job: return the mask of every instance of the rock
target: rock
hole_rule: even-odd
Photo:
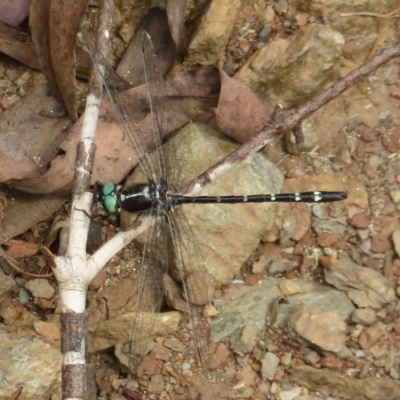
[[[276,316],[276,322],[280,325],[285,323],[292,312],[304,303],[312,304],[328,310],[336,310],[343,319],[347,319],[354,311],[354,306],[344,293],[331,287],[301,280],[287,280],[269,279],[260,282],[257,286],[249,286],[234,284],[228,288],[221,300],[224,306],[220,311],[218,319],[211,324],[211,337],[214,342],[219,342],[225,339],[233,333],[249,325],[254,325],[261,329],[265,329],[265,315],[270,316],[275,303],[280,296],[285,295],[287,302],[277,305]]]
[[[152,376],[148,385],[148,390],[150,393],[154,393],[159,394],[163,391],[165,386],[164,382],[164,378],[162,374],[156,374]]]
[[[255,371],[252,369],[250,365],[246,365],[239,374],[236,375],[236,378],[239,382],[237,386],[241,389],[245,388],[252,387],[254,386],[257,379],[257,375]]]
[[[390,379],[381,378],[377,378],[370,376],[366,379],[359,379],[347,376],[343,374],[307,366],[299,366],[288,371],[289,379],[301,386],[306,386],[309,390],[318,392],[331,391],[333,387],[338,389],[341,398],[355,400],[398,400],[399,396],[400,387],[399,383]]]
[[[19,386],[23,385],[23,390],[17,400],[49,399],[54,388],[61,385],[61,374],[62,356],[59,351],[53,349],[48,345],[36,338],[30,337],[19,337],[7,334],[0,330],[0,375],[5,379],[0,387],[0,398],[10,398]]]
[[[394,189],[396,190],[391,190],[390,192],[390,196],[395,204],[400,204],[400,190],[398,189]]]
[[[219,343],[215,352],[212,360],[210,365],[211,369],[216,369],[224,365],[229,357],[230,356],[230,352],[226,345],[223,343]]]
[[[320,362],[321,358],[319,354],[316,351],[312,350],[307,350],[303,357],[304,362],[309,365],[314,365]]]
[[[277,400],[297,400],[302,391],[302,388],[300,387],[295,387],[289,390],[281,390],[277,392]]]
[[[367,328],[362,332],[361,333],[359,337],[359,343],[360,345],[364,350],[369,348],[375,343],[383,336],[386,335],[386,331],[382,325],[378,324],[377,325],[371,326]]]
[[[369,196],[365,185],[358,180],[354,179],[346,181],[346,187],[345,191],[347,192],[348,196],[351,200],[352,204],[359,207],[361,209],[367,209],[369,206]]]
[[[327,232],[322,234],[318,237],[317,243],[322,247],[330,247],[334,245],[338,240],[338,236],[332,233]]]
[[[367,326],[371,325],[375,322],[376,318],[376,314],[374,310],[370,308],[367,308],[363,309],[356,309],[353,314],[352,316],[352,320],[354,323],[363,325]]]
[[[223,307],[220,311],[218,319],[210,325],[211,331],[211,337],[214,342],[220,342],[236,331],[241,329],[249,325],[254,325],[261,329],[266,329],[265,317],[271,304],[282,294],[278,287],[279,280],[275,279],[261,281],[258,285],[252,286],[248,286],[237,284],[232,284],[226,291],[221,299],[223,302]]]
[[[325,357],[321,359],[320,363],[322,367],[330,369],[335,369],[339,370],[343,368],[343,362],[336,358],[326,357]]]
[[[267,396],[269,395],[270,387],[270,386],[269,382],[264,382],[266,381],[261,380],[257,387],[259,392],[264,395]]]
[[[377,134],[375,130],[364,124],[360,124],[359,129],[358,129],[361,136],[364,141],[368,142],[372,142],[376,140],[377,138]]]
[[[88,342],[89,352],[94,352],[107,349],[113,347],[120,341],[125,343],[129,341],[134,313],[129,313],[120,316],[114,319],[110,319],[94,326],[89,326],[88,333]],[[182,316],[180,312],[167,312],[165,313],[156,314],[153,332],[153,336],[163,335],[167,332],[173,332],[177,330],[182,319]]]
[[[171,352],[164,346],[160,343],[156,343],[151,351],[154,355],[155,357],[155,359],[159,360],[168,361],[171,355]]]
[[[202,251],[208,271],[212,271],[212,277],[220,284],[226,284],[231,281],[251,254],[257,247],[260,240],[261,232],[268,231],[272,226],[276,208],[271,204],[249,204],[203,204],[185,205],[181,207],[197,240],[198,246]],[[279,193],[283,178],[282,173],[260,153],[248,158],[202,191],[200,195],[237,195],[263,193]],[[203,155],[198,157],[193,169],[193,177],[198,175],[237,147],[235,144],[203,124],[192,124],[187,125],[179,134],[190,144],[191,153]]]
[[[23,311],[23,308],[21,304],[18,304],[14,306],[10,306],[0,310],[0,315],[3,320],[2,322],[6,325],[12,325],[14,322],[19,316]]]
[[[216,64],[223,55],[230,37],[232,30],[241,6],[241,0],[222,0],[215,2],[211,2],[201,17],[196,30],[189,45],[186,63],[191,66],[197,64]]]
[[[383,253],[391,249],[392,245],[389,239],[386,235],[382,233],[378,233],[373,236],[372,239],[371,247],[371,251],[378,253]]]
[[[13,278],[7,275],[0,269],[0,295],[1,295],[9,291],[14,292],[12,293],[17,293],[19,289],[17,284]]]
[[[289,335],[296,340],[305,345],[316,348],[322,353],[326,355],[338,355],[344,351],[346,342],[346,325],[340,316],[336,311],[327,311],[315,306],[301,305],[290,317],[288,323]]]
[[[149,354],[143,358],[142,362],[139,364],[137,372],[137,376],[140,378],[146,375],[147,376],[153,376],[156,374],[157,370],[157,362],[154,353]]]
[[[181,342],[175,339],[165,339],[163,343],[163,344],[165,347],[170,349],[179,353],[181,353],[188,347]]]
[[[134,279],[131,277],[127,277],[120,279],[116,282],[110,284],[101,291],[98,296],[100,299],[104,299],[107,306],[107,314],[109,318],[116,318],[122,315],[135,311],[138,287],[138,279]]]
[[[284,108],[290,108],[303,103],[321,91],[324,86],[328,85],[338,78],[336,64],[341,55],[344,42],[342,35],[326,26],[320,25],[310,25],[286,39],[278,39],[268,43],[251,57],[234,77],[249,86],[262,98],[267,98],[273,104],[282,104]]]
[[[288,10],[289,5],[287,1],[288,0],[277,0],[274,4],[273,6],[275,11],[278,13],[286,13]]]
[[[107,275],[105,270],[104,268],[100,270],[100,271],[95,277],[92,281],[90,285],[90,289],[92,290],[96,290],[100,288],[107,278]]]
[[[44,338],[43,340],[47,343],[52,344],[53,344],[60,341],[60,323],[51,322],[35,321],[34,320],[33,325],[33,326],[36,332]]]
[[[356,213],[353,218],[350,219],[350,224],[355,227],[358,228],[367,228],[369,225],[370,221],[368,217],[365,213]]]
[[[352,303],[344,293],[329,286],[306,281],[298,279],[293,279],[291,280],[282,280],[279,285],[279,287],[286,299],[285,303],[279,305],[277,319],[279,325],[285,323],[292,313],[302,304],[307,304],[317,306],[327,311],[337,311],[343,320],[345,320],[352,314],[355,308]]]
[[[287,366],[289,366],[292,360],[292,354],[288,352],[285,352],[282,356],[280,361],[282,365]]]
[[[398,152],[398,151],[400,147],[400,130],[396,128],[396,130],[390,132],[386,135],[382,137],[382,143],[383,145],[389,152],[394,153]],[[398,199],[399,199],[399,195],[398,193],[394,196]],[[391,197],[392,197],[394,202],[396,202],[391,193],[390,192]]]
[[[279,359],[274,353],[270,352],[266,352],[265,356],[262,362],[261,374],[263,379],[270,380],[272,380],[278,368],[280,360]]]
[[[397,230],[393,232],[392,239],[394,246],[394,248],[398,257],[400,257],[400,230]]]
[[[56,308],[54,304],[48,300],[42,297],[38,297],[34,299],[34,303],[42,309],[45,310],[53,310]]]
[[[261,250],[262,252],[258,261],[253,264],[252,268],[252,272],[255,274],[259,273],[264,272],[268,269],[269,273],[272,275],[276,272],[284,272],[285,268],[282,263],[281,248],[277,244],[271,243],[265,243]]]
[[[46,279],[38,278],[30,281],[26,283],[25,288],[35,297],[42,297],[46,299],[51,299],[54,295],[55,291],[54,289]]]
[[[394,290],[385,277],[379,272],[368,268],[362,267],[348,260],[340,260],[336,262],[331,262],[325,270],[325,280],[332,285],[341,290],[347,293],[348,297],[361,308],[379,308],[384,305],[394,303],[395,299],[395,295]]]
[[[292,239],[296,241],[301,240],[306,233],[310,230],[311,224],[311,214],[306,204],[302,203],[290,205],[286,204],[285,206],[289,208],[287,215],[283,218],[283,222],[282,227],[280,234],[280,242],[284,244],[287,240]],[[280,206],[280,212],[285,215],[284,211],[284,207]]]
[[[247,353],[251,352],[255,345],[256,336],[260,329],[257,326],[251,325],[244,327],[242,331],[236,331],[239,333],[231,335],[231,348],[239,354],[243,355]]]

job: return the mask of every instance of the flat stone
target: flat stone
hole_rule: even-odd
[[[265,356],[262,362],[262,367],[261,372],[263,379],[265,379],[272,380],[278,368],[280,360],[279,359],[274,353],[270,352],[266,352]]]
[[[0,398],[10,398],[19,386],[23,385],[23,391],[17,400],[48,399],[51,395],[54,388],[61,385],[61,374],[62,356],[60,352],[52,348],[39,339],[31,337],[21,337],[7,334],[0,330],[0,379],[2,383],[0,386]]]

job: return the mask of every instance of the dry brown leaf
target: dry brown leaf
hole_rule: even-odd
[[[41,116],[41,110],[51,110],[58,106],[58,102],[51,94],[47,85],[41,85],[30,90],[27,95],[11,108],[0,116],[0,134],[2,138],[0,142],[0,181],[14,184],[18,181],[41,176],[58,152],[60,144],[64,141],[66,134],[64,127],[68,125],[69,118],[49,118]]]
[[[257,96],[249,87],[234,79],[228,76],[225,72],[221,70],[221,90],[219,102],[215,120],[215,125],[217,129],[229,136],[239,143],[244,143],[256,135],[267,124],[274,109],[271,105]]]
[[[34,43],[30,39],[28,34],[24,30],[12,26],[0,21],[0,52],[5,54],[17,60],[28,67],[40,70],[40,65],[38,59]]]
[[[41,195],[32,195],[15,191],[16,190],[7,190],[6,195],[13,200],[8,202],[8,206],[5,211],[5,215],[1,222],[1,233],[3,238],[8,239],[24,233],[31,228],[38,222],[50,216],[59,209],[70,195],[69,193],[60,193]]]
[[[249,88],[220,72],[216,67],[206,66],[193,71],[175,73],[167,82],[168,109],[165,117],[169,119],[167,134],[183,126],[191,120],[198,120],[206,122],[213,122],[213,116],[217,115],[214,124],[220,131],[225,132],[237,140],[244,141],[258,133],[267,122],[270,114],[271,106],[254,95]],[[37,167],[32,160],[32,154],[16,164],[12,157],[2,161],[2,172],[15,170],[13,180],[7,183],[20,190],[32,193],[51,193],[70,188],[73,178],[76,149],[80,139],[81,119],[72,128],[60,147],[59,155],[53,159],[47,157],[46,171]],[[120,182],[137,163],[137,156],[134,152],[110,101],[106,98],[103,102],[95,141],[97,149],[92,178],[92,184],[97,180],[103,182],[111,181]],[[43,139],[39,137],[49,131],[59,131],[57,141],[62,135],[59,122],[55,126],[55,119],[37,119],[36,139],[37,143],[47,147],[51,152],[35,151],[33,155],[56,154],[55,139],[45,135]],[[143,85],[129,90],[129,107],[137,110],[146,94],[147,88]],[[12,116],[8,116],[11,110],[4,114],[7,124],[14,126],[21,124],[18,112],[14,112]],[[140,123],[145,131],[150,130],[152,125],[151,115],[147,113]],[[29,121],[34,121],[32,113],[27,121],[26,131],[29,131]],[[220,90],[224,97],[218,101]],[[23,108],[24,98],[18,106]],[[0,117],[0,129],[3,121]],[[35,149],[41,150],[38,144]],[[220,79],[222,75],[222,90]],[[149,143],[148,150],[152,150]],[[14,117],[16,122],[12,122]]]
[[[84,0],[52,1],[34,0],[31,7],[30,24],[32,33],[32,37],[36,47],[42,69],[53,91],[56,95],[63,103],[67,109],[70,117],[73,121],[77,120],[75,85],[75,54],[74,54],[76,39],[76,35],[79,29],[80,23],[87,6],[89,0]]]

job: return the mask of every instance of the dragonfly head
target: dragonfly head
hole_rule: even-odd
[[[97,195],[97,200],[99,205],[110,215],[116,215],[121,212],[121,208],[119,204],[118,194],[119,190],[117,186],[112,182],[108,182],[102,186]]]

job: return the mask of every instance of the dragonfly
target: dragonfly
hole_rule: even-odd
[[[153,329],[156,315],[160,310],[164,293],[164,277],[174,266],[179,272],[179,279],[184,291],[193,332],[193,336],[198,360],[204,374],[210,380],[212,376],[210,370],[211,359],[209,322],[203,313],[203,307],[212,302],[213,294],[210,276],[203,261],[202,253],[192,229],[183,211],[179,206],[183,204],[286,202],[330,202],[344,200],[348,196],[343,192],[312,192],[277,194],[259,194],[243,196],[189,196],[183,195],[187,182],[186,175],[190,168],[191,157],[188,146],[182,152],[183,141],[171,140],[164,146],[168,122],[173,118],[168,111],[165,82],[158,68],[157,57],[154,51],[150,35],[143,30],[141,42],[143,62],[147,89],[147,103],[150,109],[152,118],[151,129],[141,126],[141,113],[137,111],[137,104],[132,104],[128,94],[120,89],[126,85],[117,83],[114,73],[106,67],[106,74],[102,76],[103,82],[133,149],[137,154],[140,166],[148,182],[135,184],[123,189],[114,182],[96,183],[95,191],[98,204],[104,209],[107,215],[118,215],[123,211],[132,212],[146,212],[150,214],[150,221],[142,255],[138,295],[129,345],[129,363],[131,371],[135,372],[146,353]],[[151,137],[151,151],[147,149]],[[97,65],[92,52],[90,52],[95,65]]]

